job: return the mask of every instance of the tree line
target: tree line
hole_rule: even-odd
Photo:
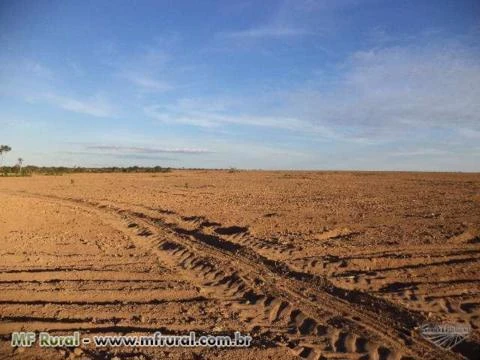
[[[150,173],[159,173],[168,172],[172,169],[159,166],[147,167],[136,166],[124,167],[97,167],[93,168],[89,167],[69,167],[61,166],[57,167],[35,166],[33,165],[23,166],[24,162],[23,158],[18,158],[15,166],[3,166],[3,160],[5,155],[13,149],[7,145],[0,145],[0,174],[4,176],[16,175],[27,176],[32,174],[57,175],[79,173],[139,173],[143,172]]]

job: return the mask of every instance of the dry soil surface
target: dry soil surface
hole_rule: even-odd
[[[480,174],[333,172],[177,171],[158,174],[86,174],[0,179],[0,358],[29,359],[289,359],[360,359],[383,360],[480,358]],[[153,347],[77,348],[11,348],[9,335],[14,331],[47,331],[51,334],[70,334],[77,329],[84,335],[151,334],[158,330],[165,334],[232,334],[235,330],[254,337],[250,348],[157,348]],[[440,348],[422,337],[418,328],[424,323],[464,323],[473,328],[469,338],[449,351]]]

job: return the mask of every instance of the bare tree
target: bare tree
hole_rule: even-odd
[[[19,173],[21,173],[22,169],[22,167],[24,160],[23,158],[19,157],[17,161],[19,162],[17,164],[19,168]]]

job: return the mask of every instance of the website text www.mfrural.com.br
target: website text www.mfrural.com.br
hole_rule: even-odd
[[[158,331],[150,335],[109,335],[82,336],[79,331],[75,331],[73,334],[60,336],[58,335],[52,335],[47,332],[41,332],[37,334],[34,332],[13,332],[11,338],[11,345],[15,347],[30,347],[36,344],[41,347],[76,347],[93,344],[96,347],[118,347],[122,346],[131,347],[141,347],[145,346],[156,347],[249,347],[252,340],[251,336],[235,332],[233,336],[227,335],[198,335],[192,331],[187,335],[165,335]]]

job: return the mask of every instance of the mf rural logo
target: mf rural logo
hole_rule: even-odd
[[[423,324],[420,328],[420,332],[422,336],[431,342],[438,346],[449,350],[456,346],[467,338],[471,331],[471,327],[467,324],[453,323],[455,324],[436,324],[429,323]]]

